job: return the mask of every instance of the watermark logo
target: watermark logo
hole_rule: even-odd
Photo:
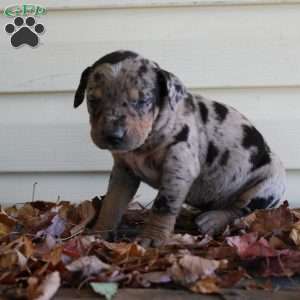
[[[27,45],[33,47],[38,46],[40,40],[38,36],[45,32],[45,28],[44,25],[36,21],[36,17],[39,17],[46,14],[46,9],[40,6],[31,4],[25,4],[21,5],[15,5],[5,8],[4,12],[4,16],[14,18],[13,22],[6,24],[5,29],[6,33],[10,36],[10,42],[13,47],[17,48],[23,45]]]

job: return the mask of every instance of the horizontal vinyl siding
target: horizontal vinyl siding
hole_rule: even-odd
[[[197,7],[184,7],[125,9],[104,9],[68,11],[51,11],[40,19],[45,24],[46,32],[41,37],[42,45],[35,49],[25,47],[16,50],[11,47],[5,32],[1,32],[3,37],[0,41],[1,66],[6,72],[0,74],[0,93],[29,92],[73,91],[84,68],[109,51],[124,48],[135,50],[155,60],[166,68],[178,74],[189,88],[252,87],[300,86],[300,44],[299,37],[300,15],[300,5],[271,6]],[[2,16],[0,20],[0,29],[9,19]],[[17,73],[16,66],[22,66]]]
[[[272,5],[274,4],[283,5],[299,3],[299,0],[81,0],[63,1],[43,0],[39,0],[37,4],[47,7],[48,11],[57,10],[73,10],[94,9],[99,8],[103,9],[108,8],[123,8],[166,7],[172,7],[177,6],[181,7],[190,6],[223,6],[266,5]],[[11,0],[2,0],[0,4],[0,12],[6,7],[12,5]]]
[[[53,172],[58,171],[62,172],[99,171],[107,171],[111,169],[112,161],[109,152],[97,149],[92,143],[89,134],[88,118],[85,104],[76,110],[72,109],[73,99],[73,93],[45,93],[41,94],[23,94],[18,95],[12,94],[0,95],[0,136],[4,142],[1,147],[0,156],[0,171],[5,172]],[[247,116],[262,132],[274,150],[281,156],[285,166],[289,169],[300,169],[300,141],[299,137],[300,111],[300,88],[267,88],[225,89],[199,89],[191,91],[231,105]]]
[[[0,174],[1,186],[1,196],[0,203],[6,205],[12,203],[22,203],[26,201],[31,201],[32,197],[33,184],[37,182],[35,190],[35,200],[41,200],[56,201],[58,198],[71,201],[78,202],[83,200],[90,199],[97,195],[105,195],[109,177],[109,172],[98,172],[46,173],[27,173]],[[299,207],[299,186],[300,170],[295,171],[288,171],[288,191],[286,199],[289,199],[290,206]],[[135,200],[145,205],[149,204],[155,197],[157,191],[142,183],[136,195]]]
[[[21,202],[31,198],[32,184],[38,182],[36,199],[55,200],[59,194],[64,199],[76,201],[105,193],[112,161],[109,153],[97,149],[90,141],[86,109],[85,105],[74,111],[72,107],[73,97],[82,70],[107,52],[123,48],[135,50],[156,61],[165,68],[177,74],[186,84],[191,91],[231,105],[251,119],[264,135],[271,146],[281,157],[288,171],[289,186],[288,198],[293,205],[300,205],[300,192],[297,185],[300,179],[300,33],[300,1],[230,1],[182,1],[178,0],[170,1],[75,1],[38,1],[49,8],[48,14],[38,19],[45,25],[46,31],[41,37],[42,45],[34,50],[28,47],[13,49],[9,44],[8,37],[4,31],[0,34],[0,138],[1,142],[0,159],[0,202]],[[139,193],[141,199],[147,202],[153,198],[154,191],[143,186]],[[0,29],[11,19],[0,16]],[[11,3],[11,1],[1,1],[0,9]]]

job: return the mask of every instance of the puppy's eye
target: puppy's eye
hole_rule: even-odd
[[[88,99],[88,108],[89,112],[97,112],[95,111],[99,108],[101,101],[101,99],[100,98],[94,99],[96,98],[92,98]]]
[[[141,100],[137,100],[131,101],[133,106],[138,109],[141,108],[145,107],[149,102],[149,99],[139,99]]]

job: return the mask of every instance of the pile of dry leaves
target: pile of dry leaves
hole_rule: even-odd
[[[242,280],[254,276],[292,276],[300,272],[300,210],[289,208],[287,202],[277,209],[256,211],[245,218],[239,220],[216,239],[194,235],[194,229],[191,222],[193,214],[187,210],[183,211],[177,225],[177,231],[166,245],[160,248],[144,248],[134,242],[134,238],[141,230],[149,211],[143,208],[128,210],[115,238],[118,242],[108,242],[101,239],[101,232],[93,232],[91,228],[101,208],[101,201],[97,197],[91,201],[85,201],[78,205],[67,202],[52,203],[39,201],[29,202],[19,207],[15,206],[0,210],[0,284],[8,286],[5,291],[8,297],[31,299],[51,299],[60,286],[82,287],[91,284],[94,290],[104,294],[109,299],[118,287],[162,287],[175,288],[182,287],[196,293],[217,293],[223,288],[234,286]]]

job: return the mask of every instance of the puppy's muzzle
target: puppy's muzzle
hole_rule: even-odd
[[[118,127],[115,127],[105,130],[104,137],[105,141],[109,144],[113,146],[118,146],[122,144],[124,140],[126,131],[124,130],[126,129],[120,126],[116,126]]]

